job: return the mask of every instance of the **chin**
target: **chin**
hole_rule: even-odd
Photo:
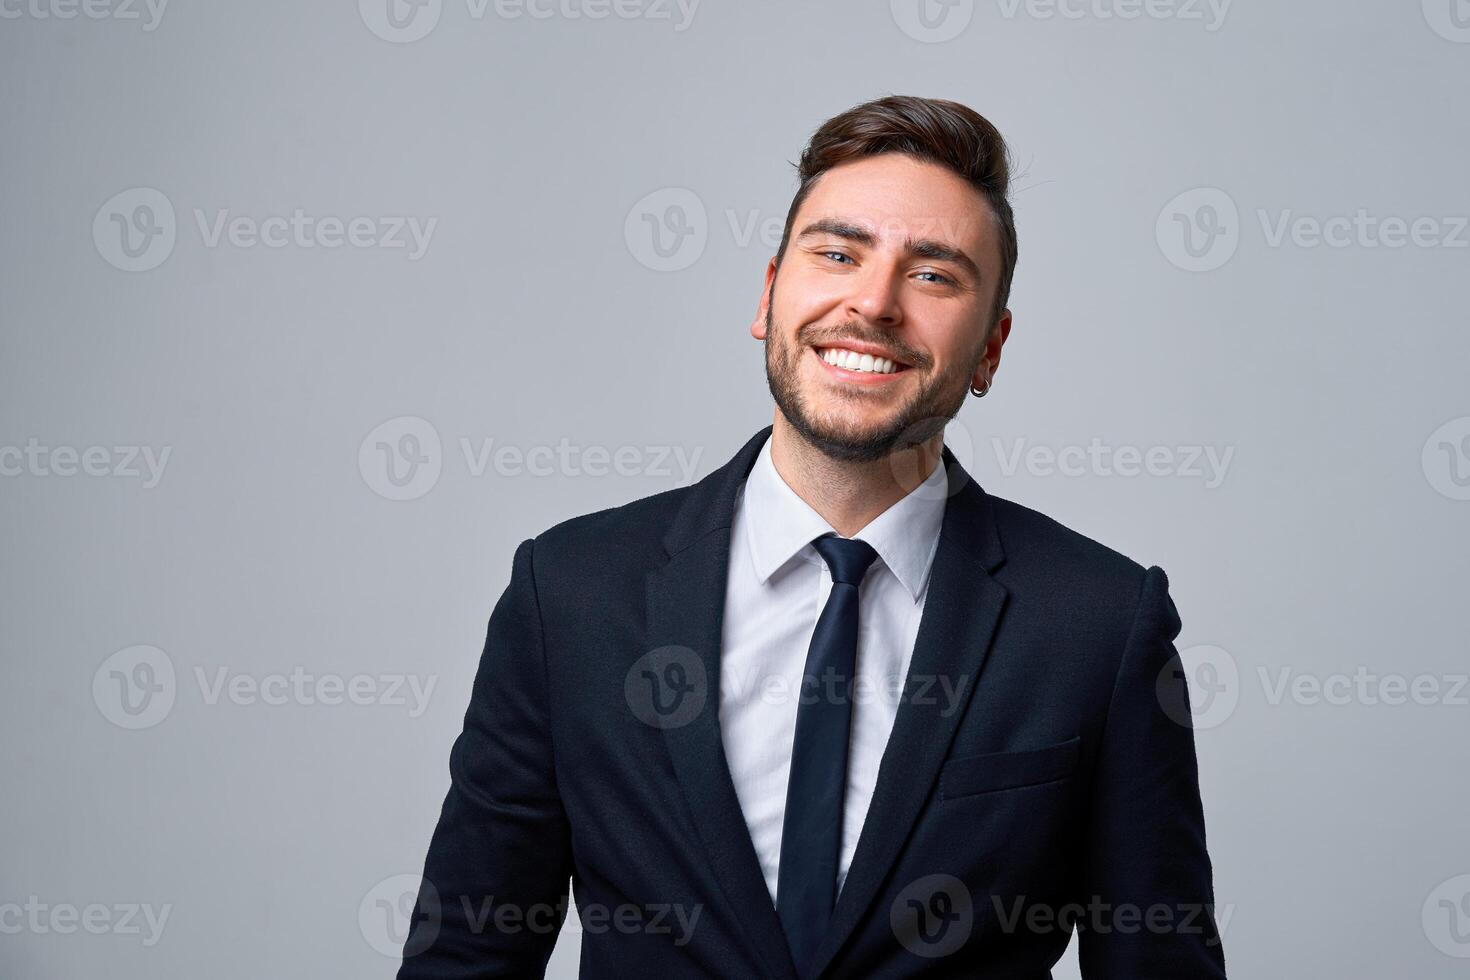
[[[788,421],[805,442],[832,459],[847,462],[871,462],[884,459],[902,446],[892,418],[887,417],[875,420],[866,416],[860,419],[842,411],[818,415],[814,418],[788,417]]]

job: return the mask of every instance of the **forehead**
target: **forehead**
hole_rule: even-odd
[[[982,194],[960,176],[939,165],[894,152],[843,163],[821,174],[797,215],[792,233],[799,234],[805,226],[820,218],[837,218],[869,228],[876,236],[880,245],[895,245],[907,238],[933,239],[957,246],[983,263],[999,253],[999,232],[993,212]]]

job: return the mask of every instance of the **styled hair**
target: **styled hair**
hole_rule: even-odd
[[[891,95],[856,106],[824,122],[811,137],[797,164],[799,187],[790,206],[776,260],[778,269],[784,255],[797,213],[823,173],[840,164],[885,153],[899,153],[942,166],[968,181],[986,200],[1000,229],[1001,270],[990,327],[1006,307],[1017,256],[1017,237],[1008,194],[1012,162],[1006,144],[995,126],[971,108],[953,101]]]

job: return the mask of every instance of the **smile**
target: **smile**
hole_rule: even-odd
[[[891,375],[905,370],[907,366],[890,358],[862,352],[842,347],[828,347],[826,348],[814,348],[818,356],[827,364],[837,368],[856,373],[883,375]]]

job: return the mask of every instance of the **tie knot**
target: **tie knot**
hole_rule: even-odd
[[[870,566],[877,557],[877,552],[866,542],[855,539],[848,539],[827,535],[814,540],[812,544],[828,566],[833,582],[858,586]]]

